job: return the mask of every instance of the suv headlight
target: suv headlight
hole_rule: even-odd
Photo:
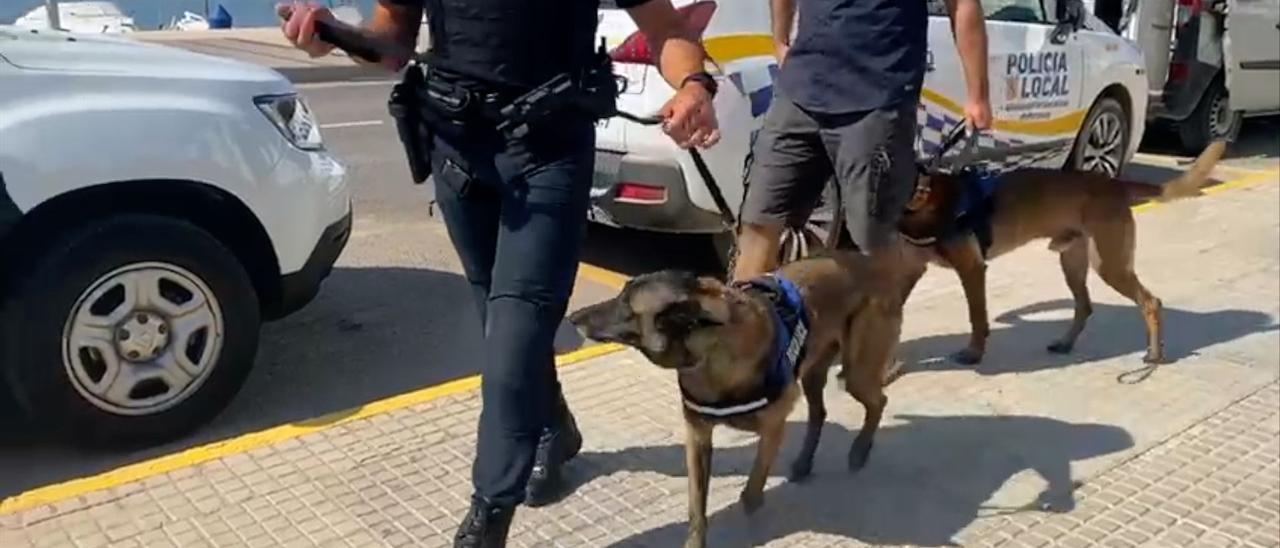
[[[287,139],[299,149],[311,151],[323,149],[323,143],[318,124],[306,100],[296,94],[263,96],[255,98],[255,104]]]

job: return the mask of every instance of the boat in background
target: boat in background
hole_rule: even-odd
[[[97,1],[58,2],[59,23],[63,30],[75,33],[93,33],[118,34],[131,33],[137,30],[133,18],[125,15],[114,2],[97,0]],[[15,20],[13,25],[17,27],[36,29],[51,29],[46,6],[40,5]]]

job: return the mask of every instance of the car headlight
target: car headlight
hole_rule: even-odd
[[[255,99],[255,104],[287,139],[296,147],[303,150],[319,150],[324,147],[318,124],[306,100],[296,94],[280,95],[263,96]]]

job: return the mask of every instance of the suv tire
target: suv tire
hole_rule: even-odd
[[[241,387],[257,353],[260,319],[258,298],[246,272],[233,253],[207,232],[188,222],[156,215],[128,214],[97,220],[53,236],[17,275],[12,296],[0,316],[0,362],[19,407],[35,430],[53,433],[86,446],[125,446],[150,445],[173,440],[206,423],[225,407]]]

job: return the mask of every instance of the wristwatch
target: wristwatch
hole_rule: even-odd
[[[701,72],[696,72],[685,77],[680,86],[682,88],[691,81],[699,82],[704,87],[711,97],[715,96],[718,90],[718,84],[712,75],[707,72],[703,71]]]

